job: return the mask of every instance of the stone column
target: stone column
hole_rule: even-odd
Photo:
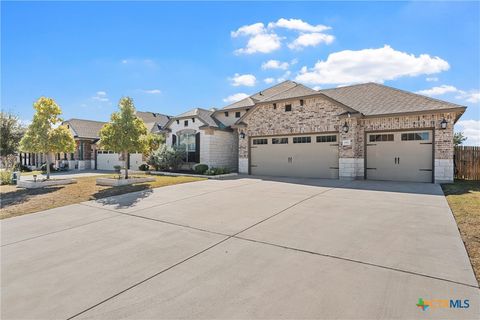
[[[434,134],[434,183],[449,183],[454,181],[454,160],[453,162],[454,152],[453,138],[454,132],[454,114],[444,114],[444,118],[447,122],[447,129],[442,129],[440,123],[444,119],[440,117],[436,118]]]
[[[340,120],[339,127],[339,179],[351,180],[358,179],[364,179],[364,152],[363,148],[364,140],[364,129],[360,119],[356,117],[347,117]],[[348,132],[344,132],[343,127],[346,123],[348,126]]]

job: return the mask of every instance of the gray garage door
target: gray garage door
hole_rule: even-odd
[[[367,179],[380,180],[407,181],[420,182],[432,182],[432,149],[432,131],[426,130],[417,131],[370,133],[367,134],[367,150],[366,165]]]
[[[322,178],[338,178],[338,138],[336,134],[308,134],[306,135],[263,137],[256,137],[251,139],[251,174],[256,175],[299,177]]]

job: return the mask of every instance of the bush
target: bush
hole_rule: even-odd
[[[17,163],[15,166],[14,170],[17,171],[26,172],[30,172],[33,170],[29,168],[29,167],[22,164]]]
[[[120,165],[117,165],[113,166],[113,167],[116,173],[120,173],[120,172],[122,168]]]
[[[208,169],[209,168],[208,165],[204,164],[198,164],[194,166],[194,169],[195,173],[200,174],[204,174]]]
[[[139,170],[142,171],[148,171],[149,169],[149,165],[147,164],[143,164],[139,166]]]
[[[164,144],[162,144],[158,149],[153,152],[149,159],[148,163],[153,166],[154,166],[156,170],[174,170],[180,167],[183,162],[183,160],[186,156],[185,150],[178,148],[173,148]]]
[[[219,175],[226,174],[230,173],[230,170],[227,168],[214,168],[212,167],[204,172],[205,175]]]
[[[7,185],[12,184],[12,171],[10,170],[0,170],[0,184],[3,185]]]
[[[45,173],[47,170],[46,163],[44,163],[43,165],[42,163],[41,169],[42,173]],[[50,172],[52,172],[56,171],[53,163],[50,163]]]

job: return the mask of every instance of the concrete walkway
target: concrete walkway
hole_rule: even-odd
[[[478,319],[480,315],[480,293],[465,249],[449,207],[438,185],[388,182],[292,179],[240,178],[229,180],[211,180],[165,187],[73,205],[1,221],[2,241],[2,319],[24,318],[73,319],[246,318],[298,318],[405,319],[422,318]],[[469,309],[438,308],[422,311],[416,304],[419,298],[469,300]]]

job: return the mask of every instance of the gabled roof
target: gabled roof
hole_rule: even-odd
[[[167,123],[170,118],[170,116],[164,114],[151,112],[138,111],[137,110],[136,115],[140,118],[146,123],[157,123],[162,126],[163,126]]]
[[[258,92],[248,97],[236,102],[229,105],[220,110],[225,110],[242,108],[246,108],[254,106],[258,102],[267,99],[273,96],[293,88],[299,84],[292,81],[287,80],[264,90]],[[313,91],[315,90],[309,89]]]
[[[77,119],[71,119],[63,122],[63,124],[66,124],[72,132],[73,136],[79,138],[95,139],[99,139],[99,132],[100,130],[106,122],[95,121],[91,120]]]
[[[464,106],[428,97],[398,89],[375,83],[360,84],[336,88],[320,90],[318,92],[322,93],[331,98],[338,101],[347,106],[361,113],[366,116],[404,113],[413,112],[431,111],[456,108],[465,108]]]
[[[268,102],[273,101],[293,98],[298,97],[302,97],[314,94],[318,94],[318,92],[301,84],[294,84],[296,85],[284,91],[278,93],[262,100],[260,101],[263,102]]]
[[[174,120],[185,118],[196,117],[198,118],[208,126],[210,127],[219,128],[224,128],[225,126],[220,122],[212,117],[215,111],[208,110],[200,108],[195,108],[171,118],[168,124],[169,124]]]

